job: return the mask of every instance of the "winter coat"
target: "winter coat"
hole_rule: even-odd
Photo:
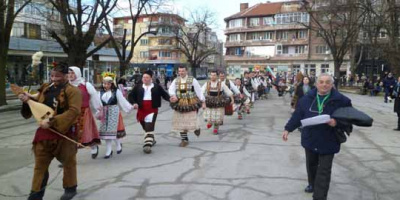
[[[386,77],[383,81],[383,85],[385,89],[388,89],[392,87],[390,86],[394,87],[396,85],[396,81],[394,77]]]
[[[400,83],[397,83],[395,87],[394,86],[394,90],[393,95],[395,95],[394,110],[394,112],[399,113],[400,113]]]
[[[340,143],[336,136],[336,129],[339,128],[340,124],[337,125],[337,127],[332,127],[327,124],[319,124],[319,125],[303,127],[301,134],[301,144],[304,148],[319,154],[332,154],[340,152]],[[285,130],[291,132],[300,127],[301,125],[301,120],[312,117],[318,116],[318,108],[316,96],[317,92],[317,89],[313,89],[307,93],[304,97],[300,99],[298,103],[294,113],[285,126]],[[352,106],[351,100],[334,89],[332,89],[331,94],[329,98],[325,103],[321,114],[325,114],[332,115],[338,108]]]

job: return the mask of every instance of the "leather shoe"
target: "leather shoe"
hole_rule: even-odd
[[[75,187],[67,188],[65,188],[65,192],[64,193],[60,198],[60,200],[70,200],[77,194],[76,189],[76,185]]]
[[[104,156],[104,159],[110,159],[108,158],[112,157],[113,151],[111,151],[110,155],[108,155]]]
[[[307,193],[313,193],[314,192],[313,187],[314,186],[309,185],[303,190]]]
[[[122,142],[121,145],[121,149],[117,151],[117,154],[121,154],[122,152]]]
[[[198,138],[200,135],[200,127],[198,130],[197,128],[194,132],[194,133]]]
[[[95,154],[91,154],[92,159],[96,159],[98,155],[99,151],[99,147],[97,146],[96,145],[97,151]]]
[[[186,147],[187,146],[189,142],[186,140],[182,140],[179,146],[180,147]]]

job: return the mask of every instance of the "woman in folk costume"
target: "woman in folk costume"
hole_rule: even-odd
[[[99,134],[96,123],[91,110],[90,105],[97,111],[101,109],[102,105],[99,97],[96,90],[92,84],[88,82],[85,82],[81,74],[80,68],[73,66],[69,68],[69,80],[70,84],[75,86],[79,88],[81,92],[82,96],[82,104],[81,115],[78,121],[78,125],[79,129],[78,134],[78,138],[79,142],[86,146],[91,146],[92,150],[91,149],[92,158],[95,159],[98,154],[98,147],[101,143]]]
[[[247,90],[245,86],[241,83],[241,79],[239,78],[238,77],[235,81],[235,86],[239,89],[240,93],[239,95],[235,95],[234,99],[235,105],[235,107],[238,113],[238,118],[240,121],[243,117],[243,113],[248,112],[249,112],[250,108],[250,101],[251,95]]]
[[[207,120],[207,128],[214,126],[213,134],[218,134],[219,126],[223,124],[223,121],[225,113],[225,105],[234,103],[233,94],[231,90],[225,85],[227,84],[221,83],[218,79],[218,75],[216,71],[212,71],[210,74],[210,80],[203,85],[202,90],[205,95],[206,103],[205,116]]]
[[[201,87],[196,79],[192,77],[187,75],[187,68],[183,66],[179,66],[178,72],[180,77],[175,78],[171,84],[168,91],[170,96],[171,107],[175,110],[172,121],[173,125],[172,130],[180,132],[181,140],[180,147],[186,147],[189,143],[187,132],[194,131],[195,135],[198,136],[200,135],[199,123],[197,113],[198,109],[202,107],[204,101],[204,97],[202,92]]]
[[[102,74],[103,78],[103,83],[102,88],[100,92],[100,98],[103,106],[100,112],[95,115],[101,120],[100,131],[100,138],[106,141],[106,153],[104,158],[107,159],[111,157],[113,153],[112,148],[112,141],[115,141],[117,148],[117,154],[120,154],[122,151],[122,147],[121,138],[125,137],[126,134],[122,116],[120,111],[120,107],[124,112],[128,113],[133,110],[133,106],[125,99],[121,91],[116,87],[115,80],[115,73],[106,72]]]
[[[135,109],[138,109],[137,115],[137,119],[140,123],[145,133],[143,151],[148,154],[151,153],[152,146],[156,143],[154,135],[155,124],[158,112],[158,109],[161,105],[161,98],[166,99],[164,100],[169,101],[170,97],[168,93],[158,84],[154,84],[152,81],[153,71],[146,71],[143,75],[142,80],[143,84],[137,85],[135,86],[128,96],[129,102],[133,104]]]

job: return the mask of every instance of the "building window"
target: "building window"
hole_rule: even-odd
[[[329,73],[329,64],[321,64],[321,73]]]
[[[260,36],[262,40],[272,40],[273,38],[273,32],[264,32],[264,33],[260,35],[262,36]]]
[[[287,40],[288,38],[288,32],[286,31],[278,31],[276,37],[277,40]]]
[[[274,21],[273,17],[263,17],[263,25],[271,25],[275,22]]]
[[[300,30],[296,31],[296,38],[299,39],[305,39],[307,37],[306,32],[305,30]]]
[[[159,53],[159,57],[171,57],[171,52],[165,51],[160,51]]]
[[[229,28],[231,28],[242,27],[243,25],[242,21],[244,20],[241,19],[237,19],[233,20],[230,20],[229,23]]]
[[[301,71],[301,66],[299,65],[293,65],[292,68],[292,74],[296,75],[297,74]]]
[[[328,46],[324,45],[322,46],[316,46],[316,54],[329,54],[329,52],[330,50]]]
[[[12,36],[17,37],[23,37],[24,35],[24,24],[19,22],[15,22],[13,25],[12,30]]]
[[[242,52],[240,47],[238,47],[234,49],[235,53],[235,55],[240,56],[242,55]]]
[[[305,50],[305,46],[296,46],[295,49],[295,53],[298,54],[304,54]]]
[[[306,64],[305,67],[305,73],[307,76],[314,75],[315,75],[316,69],[316,65],[314,64]]]
[[[41,26],[36,24],[31,24],[25,23],[24,26],[24,35],[26,38],[33,39],[41,39]]]
[[[282,55],[282,46],[283,45],[280,44],[276,45],[276,54],[280,55],[281,53]]]
[[[147,46],[149,41],[147,40],[149,39],[141,39],[140,41],[140,45],[143,46]]]
[[[260,40],[261,39],[259,33],[257,32],[252,32],[254,33],[249,33],[248,40]]]
[[[161,27],[159,32],[165,34],[172,33],[172,31],[170,27]]]
[[[288,54],[289,52],[289,47],[287,46],[283,46],[282,49],[282,54]]]
[[[140,51],[140,58],[148,58],[149,56],[149,52],[147,51]]]
[[[171,45],[171,40],[169,39],[159,39],[158,42],[159,45]]]
[[[260,19],[258,18],[250,18],[250,26],[259,26],[260,24]]]
[[[309,14],[304,12],[305,13],[297,12],[295,13],[286,13],[278,14],[275,16],[277,25],[278,24],[286,24],[303,23],[308,23],[309,21]]]
[[[229,35],[229,41],[240,41],[241,39],[240,34],[233,34]]]

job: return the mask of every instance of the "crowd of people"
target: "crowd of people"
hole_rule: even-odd
[[[65,191],[60,200],[70,200],[76,195],[77,181],[76,160],[77,144],[85,146],[91,149],[91,159],[97,159],[99,152],[99,147],[105,142],[105,152],[104,159],[111,159],[115,149],[116,154],[121,154],[123,150],[122,138],[127,137],[123,118],[121,112],[130,113],[137,109],[136,119],[143,130],[143,153],[148,154],[152,153],[156,140],[154,133],[159,109],[163,99],[168,102],[173,111],[171,131],[179,133],[180,137],[179,147],[185,147],[189,145],[189,132],[199,137],[201,133],[200,120],[206,121],[206,129],[212,129],[213,134],[219,134],[219,128],[224,125],[225,117],[237,114],[237,119],[241,120],[251,113],[251,109],[255,106],[255,102],[268,99],[271,89],[275,88],[278,92],[278,99],[288,92],[292,98],[291,105],[293,113],[290,119],[284,127],[283,140],[287,142],[289,133],[299,128],[301,132],[301,143],[305,150],[308,182],[305,192],[314,193],[313,198],[319,200],[326,200],[328,192],[334,154],[338,153],[340,149],[340,143],[336,137],[337,132],[347,128],[349,124],[343,124],[332,118],[328,121],[315,126],[301,127],[301,120],[321,115],[330,115],[340,108],[345,107],[351,107],[351,101],[334,88],[334,78],[328,74],[322,74],[318,77],[306,76],[299,73],[290,80],[279,74],[274,78],[269,72],[265,74],[259,71],[245,72],[242,77],[231,80],[227,78],[225,72],[215,71],[210,71],[210,78],[202,85],[193,77],[189,75],[187,68],[182,66],[178,68],[178,74],[167,86],[157,80],[152,70],[144,72],[131,90],[126,92],[123,86],[125,81],[116,81],[116,74],[109,72],[104,72],[100,91],[96,91],[93,85],[83,79],[80,69],[73,66],[69,67],[65,64],[58,64],[51,72],[51,82],[43,84],[36,95],[26,93],[19,95],[23,105],[21,114],[26,118],[32,117],[32,112],[26,102],[33,100],[40,102],[55,110],[55,114],[49,118],[42,119],[36,132],[33,143],[33,148],[35,159],[35,165],[31,191],[30,200],[43,199],[45,190],[49,176],[48,167],[54,158],[60,161],[64,170],[63,186]],[[400,91],[400,80],[393,85],[392,92],[399,97]],[[52,133],[53,128],[76,142],[68,141]],[[399,123],[398,130],[400,130],[400,100],[395,102],[398,107]],[[100,120],[97,127],[95,119]],[[112,143],[116,144],[114,151]]]
[[[126,90],[126,78],[122,77],[116,83],[116,75],[111,72],[102,72],[102,83],[99,91],[90,83],[85,81],[79,68],[74,66],[67,66],[64,62],[55,65],[51,72],[51,82],[43,84],[35,95],[28,93],[20,94],[19,98],[23,103],[21,114],[26,118],[32,117],[32,111],[26,102],[33,100],[42,103],[55,111],[54,115],[48,117],[42,116],[33,141],[33,149],[35,157],[35,165],[31,191],[28,200],[43,199],[49,175],[48,170],[51,161],[55,158],[60,162],[64,172],[63,182],[64,192],[60,199],[65,200],[72,199],[76,194],[77,183],[76,156],[78,147],[85,147],[90,148],[91,158],[96,159],[99,153],[99,148],[104,142],[105,150],[104,160],[112,158],[114,153],[121,154],[123,150],[122,139],[127,136],[121,112],[130,113],[136,108],[137,112],[136,119],[142,127],[144,133],[143,152],[147,154],[151,153],[156,141],[154,132],[159,108],[163,99],[168,102],[173,110],[172,131],[179,132],[181,138],[180,147],[186,147],[189,143],[189,133],[193,132],[196,136],[200,136],[200,114],[201,110],[208,129],[213,129],[213,134],[219,134],[219,127],[223,125],[224,117],[236,113],[239,120],[250,113],[255,101],[269,98],[268,94],[272,86],[272,79],[257,71],[244,73],[243,78],[238,78],[233,81],[229,80],[224,72],[212,71],[209,80],[201,86],[195,78],[188,75],[187,67],[178,67],[178,75],[167,84],[161,83],[151,70],[145,72],[140,76],[134,78],[135,84],[131,90]],[[60,133],[69,138],[67,141],[53,131]],[[95,119],[99,121],[98,126]]]

